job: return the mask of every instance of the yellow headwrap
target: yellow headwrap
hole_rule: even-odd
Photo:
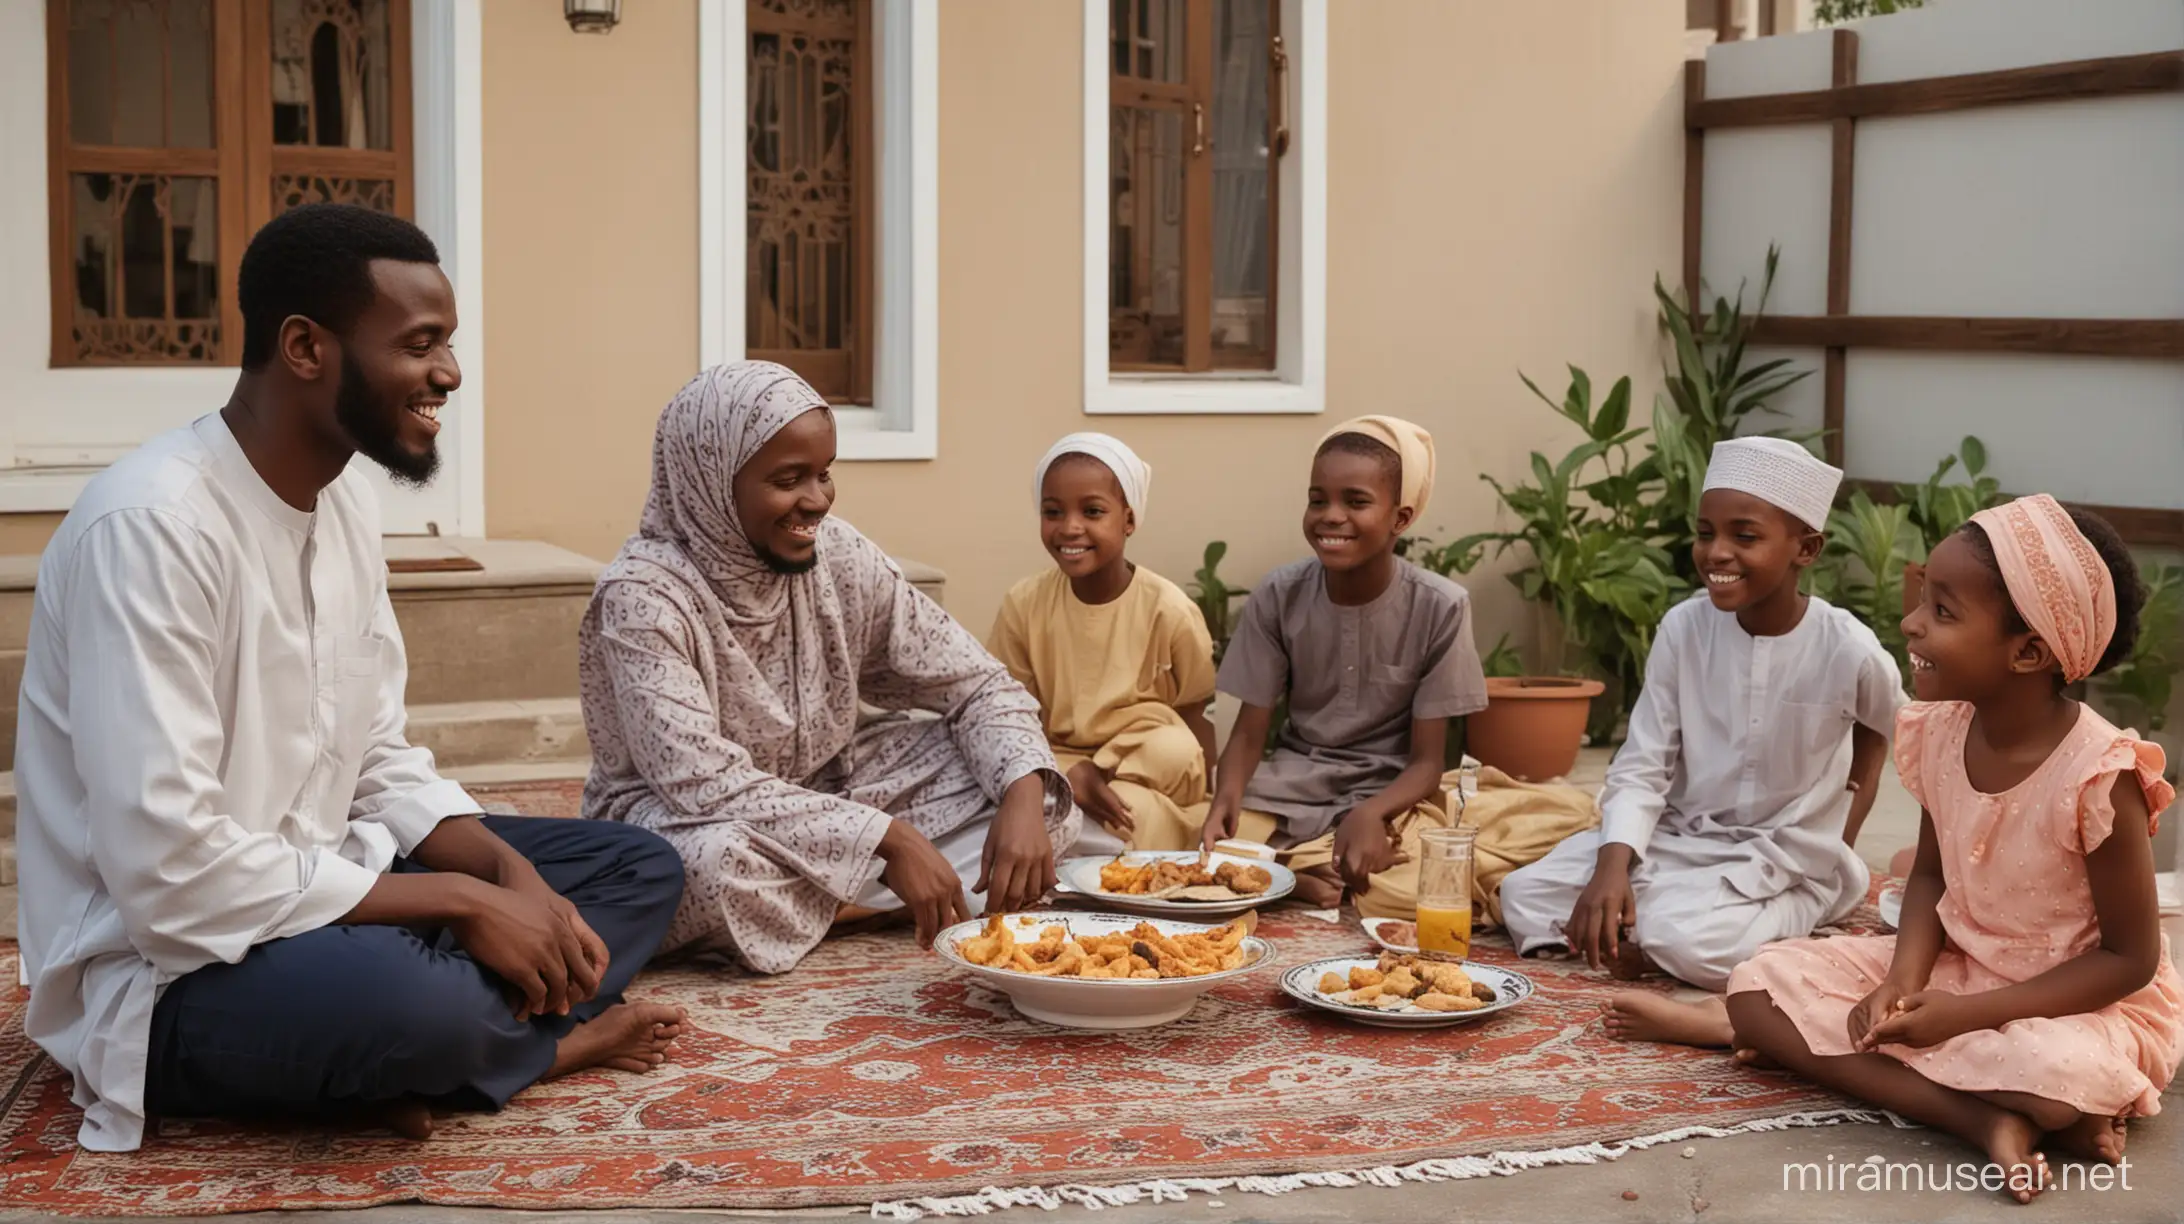
[[[1315,445],[1315,452],[1330,439],[1343,434],[1358,434],[1386,445],[1399,456],[1400,464],[1399,506],[1412,509],[1414,526],[1423,518],[1433,490],[1435,475],[1435,457],[1433,441],[1428,431],[1408,421],[1386,415],[1365,415],[1345,422],[1328,431]]]

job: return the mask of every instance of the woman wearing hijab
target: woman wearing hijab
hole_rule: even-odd
[[[1146,514],[1152,470],[1125,443],[1104,433],[1074,433],[1057,442],[1039,462],[1032,482],[1041,538],[1055,565],[1016,584],[1005,597],[987,645],[1041,704],[1049,741],[1089,822],[1077,842],[1079,854],[1115,854],[1127,848],[1171,851],[1189,848],[1203,819],[1215,733],[1205,713],[1216,683],[1211,640],[1201,612],[1176,584],[1126,559],[1125,544]]]
[[[839,921],[908,910],[923,942],[989,901],[994,913],[1034,904],[1054,882],[1053,858],[1074,839],[1078,819],[1041,727],[1037,703],[972,636],[909,583],[891,560],[847,523],[831,516],[835,427],[827,403],[794,373],[774,363],[741,362],[705,370],[671,401],[657,424],[652,485],[638,530],[602,576],[580,631],[581,691],[594,760],[583,803],[586,817],[633,822],[663,835],[681,854],[688,886],[665,946],[726,952],[761,973],[789,970]],[[860,721],[860,704],[896,713]]]
[[[1432,441],[1427,431],[1399,418],[1365,415],[1337,427],[1322,438],[1312,464],[1302,531],[1316,555],[1274,571],[1252,592],[1221,664],[1218,689],[1243,703],[1219,767],[1203,845],[1234,835],[1271,843],[1298,874],[1298,895],[1325,907],[1339,903],[1346,887],[1366,915],[1410,918],[1415,911],[1419,833],[1435,824],[1453,824],[1441,791],[1448,721],[1485,707],[1486,693],[1464,588],[1396,557],[1395,542],[1424,514],[1435,475]],[[1290,716],[1271,753],[1261,757],[1275,706],[1286,699]]]

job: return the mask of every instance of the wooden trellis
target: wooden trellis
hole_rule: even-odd
[[[1853,315],[1850,311],[1852,209],[1857,121],[1864,118],[1922,115],[2003,105],[2184,91],[2184,52],[2169,51],[1868,85],[1857,84],[1858,34],[1852,30],[1834,30],[1831,85],[1827,89],[1707,100],[1704,61],[1687,63],[1683,281],[1689,302],[1700,302],[1705,133],[1710,129],[1816,123],[1829,123],[1833,132],[1825,316],[1765,316],[1752,333],[1754,343],[1823,349],[1823,419],[1828,457],[1840,466],[1844,452],[1846,354],[1850,348],[2184,359],[2184,319],[2021,318]],[[2088,505],[2134,544],[2184,548],[2184,510]],[[1876,494],[1893,494],[1893,485],[1864,481]]]

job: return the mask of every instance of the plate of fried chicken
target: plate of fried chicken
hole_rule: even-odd
[[[1088,856],[1069,859],[1059,866],[1057,892],[1121,911],[1163,917],[1216,918],[1237,915],[1285,897],[1295,888],[1295,876],[1288,868],[1277,863],[1215,852],[1178,851],[1174,852],[1127,852],[1116,857]]]

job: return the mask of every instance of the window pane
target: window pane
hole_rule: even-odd
[[[1185,358],[1182,310],[1184,253],[1184,118],[1175,112],[1115,107],[1111,119],[1110,230],[1110,360],[1121,365],[1181,365]]]
[[[352,204],[387,213],[395,212],[395,183],[391,180],[344,178],[304,175],[275,175],[272,180],[273,210],[276,215],[303,204],[328,202]]]
[[[80,144],[145,148],[162,147],[208,148],[213,145],[211,0],[73,0],[68,6],[68,110],[70,139]]]
[[[392,148],[390,19],[386,0],[273,0],[271,13],[273,130],[276,143],[340,148],[388,150]]]
[[[1168,83],[1183,83],[1186,78],[1186,19],[1188,0],[1112,0],[1110,20],[1114,70],[1117,74]]]
[[[1273,0],[1216,0],[1215,89],[1212,103],[1213,209],[1213,276],[1210,335],[1217,362],[1228,366],[1249,362],[1254,355],[1270,368],[1273,354],[1270,302],[1273,280],[1272,187],[1268,98]]]
[[[855,395],[852,359],[859,343],[860,304],[856,245],[859,210],[852,84],[861,32],[857,7],[849,0],[752,0],[748,7],[746,351],[788,364],[831,401],[845,402]]]
[[[75,359],[95,365],[134,362],[212,362],[218,355],[219,286],[217,190],[216,179],[144,174],[73,174],[70,181]]]

